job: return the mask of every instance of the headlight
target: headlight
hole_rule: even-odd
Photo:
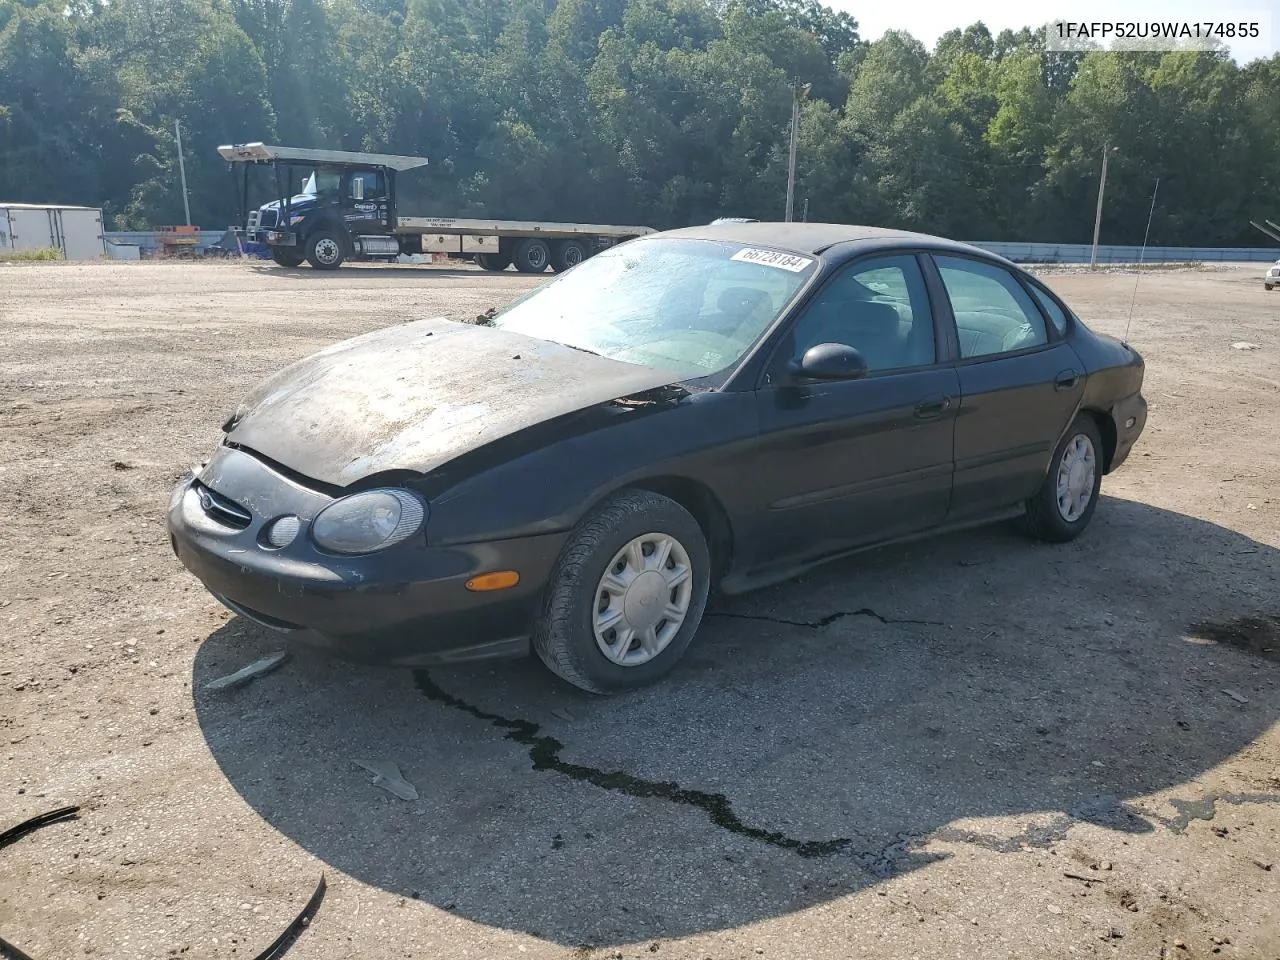
[[[311,535],[317,545],[326,551],[350,555],[371,553],[389,547],[410,537],[420,529],[425,515],[423,503],[407,491],[396,489],[384,489],[358,493],[338,500],[321,511],[311,523]]]

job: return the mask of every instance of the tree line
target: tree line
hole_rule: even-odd
[[[944,34],[932,50],[900,31],[868,44],[853,17],[811,0],[0,0],[0,200],[102,205],[110,228],[135,229],[183,222],[173,123],[182,124],[192,220],[208,228],[235,220],[236,192],[216,145],[252,141],[427,156],[432,163],[401,180],[403,207],[409,214],[632,223],[667,229],[727,216],[782,219],[794,84],[809,84],[799,123],[796,210],[814,220],[899,226],[966,239],[1083,242],[1090,240],[1103,148],[1112,146],[1102,241],[1141,243],[1157,177],[1160,187],[1151,228],[1152,243],[1187,245],[1266,244],[1247,221],[1280,218],[1280,55],[1239,66],[1224,53],[1049,52],[1035,30],[991,32],[980,23]]]

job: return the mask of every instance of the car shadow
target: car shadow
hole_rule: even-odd
[[[1201,800],[1190,781],[1236,754],[1277,719],[1276,663],[1203,637],[1231,635],[1193,625],[1274,613],[1280,551],[1214,524],[1136,502],[1105,498],[1087,535],[1067,546],[1035,545],[1005,526],[884,549],[829,566],[798,581],[715,605],[681,667],[658,686],[617,698],[591,698],[554,679],[534,661],[411,672],[357,667],[300,654],[285,668],[236,691],[208,692],[203,685],[271,649],[272,635],[234,618],[203,643],[193,668],[198,718],[209,748],[232,786],[275,828],[333,867],[394,894],[428,901],[467,919],[575,946],[621,944],[732,927],[810,907],[952,855],[966,843],[1001,853],[1053,845],[1079,822],[1132,834],[1180,828],[1176,807],[1141,799],[1167,787]],[[377,786],[360,763],[393,761],[419,796],[406,801]]]

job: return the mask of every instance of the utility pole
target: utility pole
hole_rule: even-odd
[[[809,93],[812,87],[812,83],[800,85],[797,78],[793,83],[793,96],[788,173],[786,199],[785,222],[792,222],[794,209],[794,187],[797,151],[798,128],[801,102]]]
[[[175,120],[175,131],[177,143],[177,151],[180,173],[182,197],[183,199],[186,225],[190,227],[191,223],[187,185],[181,138],[180,121]]]
[[[1090,266],[1091,270],[1096,269],[1097,253],[1100,229],[1100,225],[1106,181],[1109,155],[1114,152],[1118,152],[1118,148],[1112,148],[1108,145],[1104,145],[1102,165],[1095,220]]]

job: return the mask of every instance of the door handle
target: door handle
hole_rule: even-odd
[[[914,409],[914,416],[918,419],[930,419],[940,416],[950,408],[952,398],[942,395],[936,395],[927,398],[917,403]]]
[[[1060,390],[1069,389],[1075,386],[1079,379],[1079,373],[1073,369],[1060,371],[1055,379],[1055,389]]]

